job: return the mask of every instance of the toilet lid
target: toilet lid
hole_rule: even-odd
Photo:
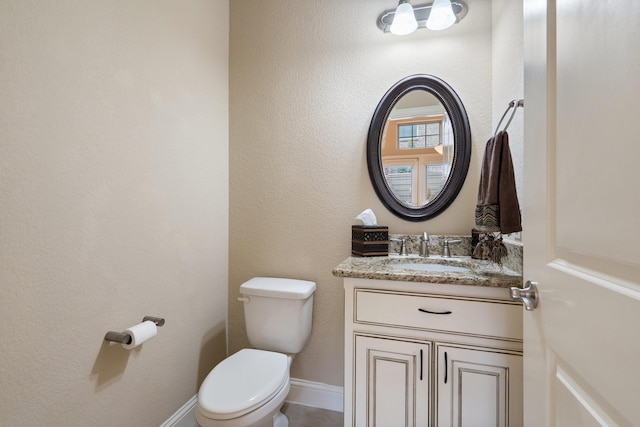
[[[269,400],[285,386],[289,380],[289,371],[287,356],[281,353],[252,349],[243,349],[218,364],[208,375],[200,388],[198,396],[198,403],[201,413],[211,419],[229,419],[241,416],[262,405],[262,403]]]

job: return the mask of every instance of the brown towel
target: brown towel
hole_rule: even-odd
[[[489,140],[486,146],[479,184],[478,199],[475,216],[476,220],[476,228],[481,232],[499,232],[507,234],[522,230],[519,204],[517,196],[513,166],[508,140],[508,133],[500,131],[497,135]]]

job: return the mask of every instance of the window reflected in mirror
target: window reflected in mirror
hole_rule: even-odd
[[[449,117],[444,107],[435,96],[424,90],[415,90],[407,93],[396,103],[389,115],[383,134],[381,144],[381,153],[384,176],[388,186],[395,198],[401,203],[409,207],[418,207],[426,205],[438,197],[445,186],[451,172],[454,151],[453,142],[453,131]]]

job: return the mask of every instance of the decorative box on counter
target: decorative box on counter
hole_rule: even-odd
[[[374,225],[370,226],[360,225],[352,225],[352,254],[365,257],[370,256],[388,256],[389,235],[387,226]]]

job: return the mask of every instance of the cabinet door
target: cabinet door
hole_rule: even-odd
[[[522,355],[506,354],[497,350],[462,348],[444,345],[437,345],[436,362],[437,380],[436,385],[438,427],[509,427],[519,427],[523,425],[522,410]]]
[[[430,344],[399,340],[378,338],[355,335],[354,381],[354,427],[399,427],[428,426],[430,413]]]

